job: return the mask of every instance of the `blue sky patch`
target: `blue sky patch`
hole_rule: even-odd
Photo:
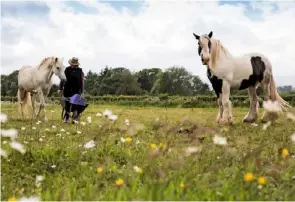
[[[21,1],[15,1],[7,2],[9,1],[2,2],[1,0],[1,16],[14,16],[18,17],[25,16],[37,16],[35,15],[41,16],[43,15],[44,16],[48,14],[49,12],[49,8],[45,3],[38,1],[29,1],[25,2]]]

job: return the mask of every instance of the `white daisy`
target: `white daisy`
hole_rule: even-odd
[[[226,145],[227,144],[227,140],[226,137],[222,137],[217,135],[215,135],[213,139],[214,144],[222,145]]]
[[[3,123],[7,122],[7,118],[8,119],[6,114],[0,113],[0,119],[1,123]]]
[[[9,129],[5,130],[1,129],[1,136],[5,137],[9,137],[12,141],[13,140],[18,136],[18,131],[15,129]]]
[[[25,151],[24,147],[21,143],[14,141],[10,142],[11,149],[12,148],[18,151],[23,154],[25,153]]]
[[[91,140],[85,144],[84,147],[84,148],[89,149],[95,147],[95,142],[92,140]]]

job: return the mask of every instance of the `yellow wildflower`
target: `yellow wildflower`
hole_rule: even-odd
[[[7,200],[10,201],[16,201],[16,198],[15,197],[11,197]]]
[[[124,184],[124,180],[120,179],[119,179],[117,180],[116,181],[116,185],[120,186]]]
[[[98,167],[97,169],[97,173],[102,173],[103,169],[102,167]]]
[[[180,188],[184,188],[185,186],[185,184],[184,183],[180,183],[179,187],[180,185]]]
[[[139,166],[135,166],[133,167],[136,172],[141,174],[143,172],[142,168],[138,167]]]
[[[132,138],[128,137],[125,139],[125,142],[130,143],[132,140]]]
[[[289,156],[289,153],[287,149],[285,147],[282,151],[282,156],[285,157]]]
[[[259,177],[258,179],[258,183],[261,184],[265,184],[266,182],[266,178],[264,177]]]
[[[157,146],[156,144],[150,144],[150,147],[154,149],[158,147]]]
[[[247,182],[255,180],[254,179],[254,175],[251,173],[246,173],[244,176],[244,181],[248,181]]]

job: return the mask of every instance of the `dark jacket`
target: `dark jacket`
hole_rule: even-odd
[[[84,74],[81,68],[77,67],[74,68],[70,66],[65,69],[65,74],[67,79],[65,82],[61,81],[60,84],[59,89],[64,92],[63,93],[64,97],[70,97],[74,95],[75,94],[82,94],[84,89]]]

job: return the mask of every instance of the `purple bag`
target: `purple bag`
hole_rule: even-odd
[[[86,106],[88,105],[85,100],[85,99],[80,96],[82,95],[76,94],[74,95],[71,97],[70,96],[70,101],[69,101],[70,103],[75,105]]]

